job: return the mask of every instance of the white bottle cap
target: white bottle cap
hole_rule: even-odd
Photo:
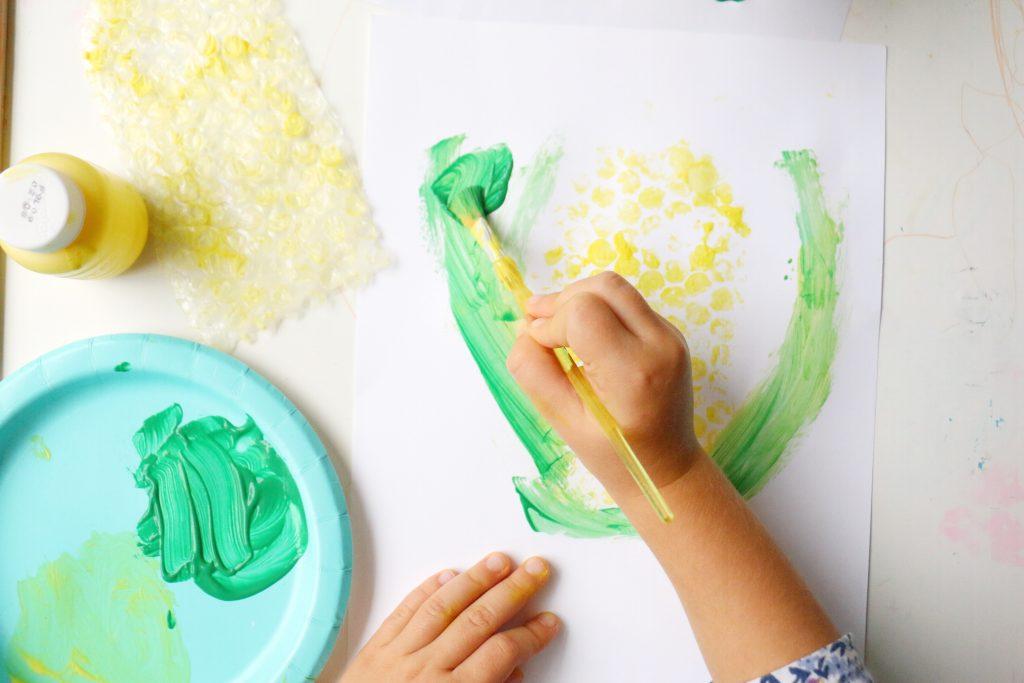
[[[57,251],[71,244],[81,232],[85,214],[85,202],[80,188],[66,176],[46,166],[30,163],[22,163],[9,168],[0,175],[0,240],[18,249],[45,253]]]

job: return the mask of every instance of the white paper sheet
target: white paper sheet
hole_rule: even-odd
[[[513,475],[535,475],[531,462],[490,395],[453,321],[445,280],[425,240],[418,192],[427,164],[426,149],[448,135],[467,133],[467,149],[506,142],[520,163],[557,135],[564,149],[555,192],[527,246],[525,258],[536,286],[546,250],[562,236],[564,209],[576,196],[573,182],[592,174],[603,147],[655,152],[685,138],[697,154],[708,153],[728,181],[750,227],[737,283],[741,298],[726,391],[739,402],[771,368],[795,301],[790,259],[798,252],[793,183],[775,164],[783,150],[810,148],[817,156],[831,213],[846,226],[840,267],[839,348],[833,364],[831,394],[820,413],[795,442],[785,469],[754,499],[753,506],[810,583],[838,626],[863,643],[866,605],[875,379],[882,264],[884,145],[884,50],[879,47],[655,32],[379,18],[373,26],[365,178],[376,216],[398,263],[360,297],[358,308],[355,451],[352,459],[353,517],[361,517],[349,626],[354,645],[363,642],[395,603],[424,576],[447,566],[465,567],[491,549],[504,549],[520,560],[533,553],[550,558],[557,576],[540,603],[564,616],[566,633],[529,668],[538,681],[707,680],[707,673],[676,596],[643,544],[628,538],[583,540],[532,532],[510,481]],[[516,207],[505,207],[493,217],[500,230]]]
[[[779,36],[818,40],[839,40],[852,0],[534,0],[373,0],[375,4],[388,8],[396,8],[432,17],[461,19],[638,28],[680,29],[696,32],[728,33]]]

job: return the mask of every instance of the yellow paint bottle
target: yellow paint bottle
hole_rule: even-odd
[[[120,274],[133,264],[141,252],[148,234],[147,212],[142,198],[130,184],[74,156],[57,153],[46,153],[28,157],[0,174],[0,246],[17,263],[36,272],[83,279],[105,278]]]

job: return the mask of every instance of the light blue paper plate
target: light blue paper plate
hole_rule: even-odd
[[[279,390],[236,358],[181,338],[146,335],[113,335],[76,342],[40,357],[0,383],[0,681],[8,678],[4,661],[21,614],[17,591],[18,582],[38,574],[40,567],[66,554],[74,556],[94,533],[132,533],[149,500],[145,491],[136,488],[132,474],[140,462],[130,439],[145,418],[177,402],[183,407],[185,421],[218,414],[239,425],[249,414],[287,465],[300,490],[309,534],[306,552],[286,576],[259,594],[234,602],[217,601],[191,582],[161,583],[174,594],[174,628],[179,629],[194,682],[301,681],[316,675],[326,660],[342,620],[349,593],[352,559],[351,535],[343,492],[321,441],[299,411]],[[40,437],[50,453],[48,460],[33,437]]]

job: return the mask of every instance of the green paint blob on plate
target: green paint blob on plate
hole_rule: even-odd
[[[132,439],[141,461],[135,473],[136,484],[149,493],[150,505],[136,526],[142,550],[149,557],[159,557],[163,578],[171,583],[193,579],[201,590],[220,600],[238,600],[259,593],[286,575],[305,552],[307,541],[306,520],[299,491],[285,464],[250,417],[239,427],[222,417],[208,416],[182,425],[182,406],[175,404],[147,419]]]
[[[157,563],[141,554],[133,533],[95,534],[73,555],[66,553],[40,567],[35,575],[18,582],[17,593],[22,612],[8,646],[5,667],[12,680],[25,682],[46,681],[88,682],[143,681],[155,683],[187,683],[190,679],[190,662],[179,630],[169,630],[165,621],[174,606],[174,596],[160,578]]]
[[[114,368],[114,372],[125,373],[131,371],[131,363],[127,361],[122,362],[117,364]]]

